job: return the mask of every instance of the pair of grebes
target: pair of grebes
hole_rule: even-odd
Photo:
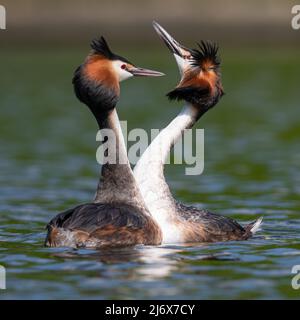
[[[189,49],[181,45],[157,23],[153,22],[154,28],[176,59],[181,76],[179,84],[167,94],[170,100],[184,100],[184,106],[181,112],[161,131],[142,155],[133,171],[130,166],[116,108],[120,95],[120,81],[139,76],[151,77],[162,76],[162,73],[137,67],[126,59],[112,52],[106,41],[103,37],[93,40],[91,44],[92,50],[75,72],[73,82],[75,93],[78,99],[88,107],[95,117],[100,129],[112,129],[116,138],[116,163],[106,163],[102,165],[101,174],[95,197],[91,203],[81,204],[59,214],[51,220],[47,226],[48,233],[45,242],[46,246],[55,247],[59,246],[97,248],[142,245],[158,245],[162,243],[200,243],[248,239],[258,230],[262,222],[262,217],[244,227],[231,218],[180,203],[172,195],[164,176],[164,165],[172,147],[183,134],[185,129],[193,127],[203,114],[216,105],[224,93],[221,80],[220,65],[217,45],[210,42],[201,41],[197,49]]]

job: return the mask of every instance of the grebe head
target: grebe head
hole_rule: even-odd
[[[99,113],[101,111],[108,111],[115,107],[119,97],[120,91],[119,83],[134,76],[147,76],[151,77],[162,76],[163,73],[147,69],[137,67],[131,63],[125,58],[113,53],[109,47],[104,37],[101,37],[92,41],[91,46],[92,50],[85,60],[76,70],[74,75],[73,82],[75,93],[78,99],[90,107],[94,113],[96,107]]]
[[[218,54],[218,46],[215,44],[208,41],[201,41],[198,45],[198,49],[189,49],[181,45],[160,26],[157,22],[153,22],[153,26],[160,37],[165,43],[175,57],[181,75],[181,79],[176,88],[166,95],[171,99],[184,100],[192,104],[204,112],[211,108],[217,103],[224,93],[221,80],[220,65],[220,60]]]

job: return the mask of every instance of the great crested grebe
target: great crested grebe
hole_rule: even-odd
[[[92,50],[85,60],[77,69],[74,74],[73,83],[76,96],[83,103],[87,105],[95,117],[100,129],[112,129],[116,138],[115,154],[116,164],[108,163],[102,165],[101,174],[94,201],[90,203],[82,204],[59,214],[51,220],[47,226],[48,232],[45,242],[46,246],[96,247],[115,246],[127,246],[139,244],[152,245],[160,244],[162,239],[161,231],[149,212],[140,193],[127,158],[127,153],[117,113],[115,108],[119,98],[120,92],[119,82],[134,76],[161,76],[163,73],[136,67],[124,58],[113,53],[102,36],[91,43]],[[113,148],[110,152],[114,152]]]
[[[223,94],[217,45],[202,41],[198,49],[189,49],[182,46],[176,41],[157,23],[153,22],[155,30],[175,56],[181,75],[181,81],[174,90],[168,93],[169,100],[184,100],[186,103],[179,115],[165,128],[160,132],[143,154],[134,169],[134,174],[145,202],[152,215],[162,229],[163,237],[163,243],[190,242],[211,242],[248,239],[257,231],[262,222],[262,218],[243,227],[233,219],[179,203],[173,197],[164,176],[164,165],[171,148],[182,135],[185,129],[192,127],[202,115],[216,104]]]

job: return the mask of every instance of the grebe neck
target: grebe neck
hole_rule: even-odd
[[[169,125],[160,132],[145,151],[134,169],[134,175],[146,204],[154,218],[157,220],[162,229],[169,226],[172,218],[177,219],[175,202],[164,176],[164,165],[173,146],[179,139],[182,135],[185,129],[191,128],[203,113],[196,107],[190,104],[186,104],[178,115],[173,119]],[[172,233],[172,230],[163,230],[164,235]]]
[[[115,151],[113,158],[113,163],[108,162],[102,165],[100,177],[95,197],[94,202],[115,203],[126,203],[140,207],[144,207],[144,202],[140,193],[127,157],[127,153],[125,143],[116,109],[114,107],[105,118],[96,118],[100,129],[110,129],[113,134],[115,139],[107,139],[107,147],[110,153]]]

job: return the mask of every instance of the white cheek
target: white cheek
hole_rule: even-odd
[[[184,71],[189,67],[190,67],[190,62],[187,60],[175,54],[174,55],[174,56],[176,60],[179,70],[181,75],[183,75]]]
[[[121,68],[121,67],[123,63],[119,61],[113,61],[113,66],[114,70],[118,76],[120,82],[127,79],[132,77],[133,75],[129,72],[124,69]]]
[[[118,73],[119,75],[119,80],[120,82],[127,79],[132,77],[133,75],[125,70],[126,69],[121,69],[121,67]]]

